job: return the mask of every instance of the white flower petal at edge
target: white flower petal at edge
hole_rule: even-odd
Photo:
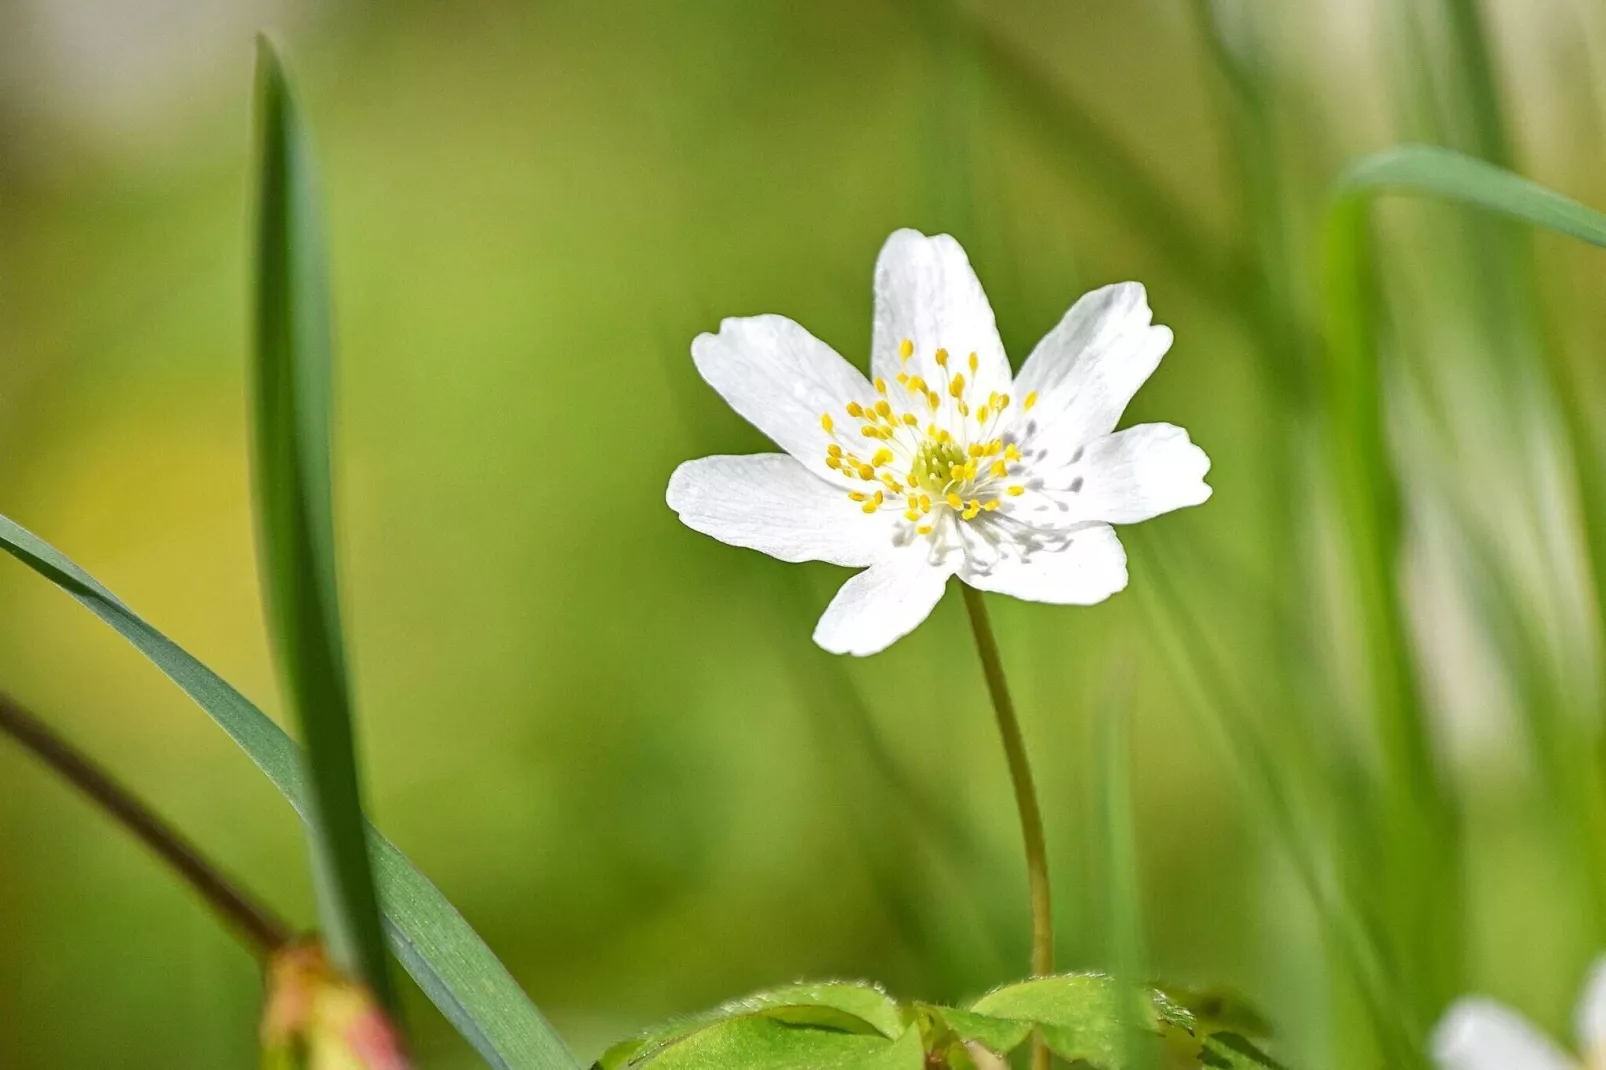
[[[810,473],[798,460],[780,453],[745,456],[713,456],[681,464],[672,475],[667,494],[668,503],[686,525],[727,544],[754,549],[787,562],[818,560],[851,567],[868,566],[889,555],[892,549],[890,515],[868,516],[837,487]]]
[[[908,552],[875,565],[848,580],[830,603],[815,629],[814,640],[828,652],[864,656],[884,649],[922,623],[942,597],[950,573],[930,566],[918,552]]]
[[[717,335],[704,334],[693,340],[692,355],[698,371],[737,413],[818,474],[830,476],[823,463],[830,437],[821,426],[821,413],[840,410],[845,399],[866,397],[872,390],[863,375],[838,354],[799,325],[780,315],[725,319]]]
[[[1080,299],[1012,377],[989,302],[963,250],[953,238],[900,229],[887,240],[875,265],[871,381],[796,323],[777,315],[724,320],[718,333],[698,336],[691,349],[697,369],[734,409],[791,455],[703,458],[675,470],[667,500],[687,525],[712,537],[790,561],[816,560],[869,569],[845,584],[819,622],[814,639],[829,651],[874,654],[918,626],[940,599],[950,575],[979,589],[1042,602],[1093,605],[1126,587],[1126,556],[1111,524],[1135,523],[1207,500],[1209,459],[1178,426],[1152,423],[1114,431],[1125,407],[1171,345],[1171,331],[1153,324],[1144,289],[1134,282],[1105,287]]]
[[[1577,1070],[1578,1064],[1518,1014],[1496,1002],[1481,998],[1466,998],[1455,1003],[1437,1026],[1432,1039],[1433,1059],[1444,1070]]]
[[[1125,551],[1113,529],[1105,524],[1092,524],[1072,535],[1062,549],[1041,552],[1022,558],[1002,558],[985,572],[970,564],[960,574],[962,581],[977,589],[1045,603],[1084,605],[1095,604],[1124,589],[1128,579]]]

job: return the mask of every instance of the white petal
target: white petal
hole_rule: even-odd
[[[1046,443],[1064,452],[1112,431],[1137,390],[1148,379],[1173,341],[1172,331],[1164,326],[1154,326],[1143,285],[1129,281],[1092,291],[1077,301],[1052,331],[1042,339],[1023,365],[1014,387],[1018,403],[1034,392],[1038,397],[1028,419],[1037,425]]]
[[[1466,998],[1455,1003],[1440,1021],[1431,1038],[1433,1059],[1444,1070],[1575,1070],[1575,1064],[1553,1043],[1519,1015],[1500,1004],[1484,998]]]
[[[1026,506],[1039,522],[1053,521],[1060,525],[1096,521],[1114,524],[1132,524],[1181,508],[1200,504],[1209,498],[1213,489],[1202,480],[1211,465],[1208,456],[1192,442],[1184,429],[1167,423],[1138,425],[1095,440],[1074,452],[1068,462],[1045,473],[1033,469],[1035,493]]]
[[[781,453],[744,456],[712,456],[684,463],[672,473],[666,500],[688,527],[731,545],[754,549],[788,562],[816,560],[853,567],[867,566],[893,553],[894,515],[890,509],[868,516],[837,487],[810,473],[801,462]]]
[[[970,564],[959,574],[962,580],[973,587],[1031,601],[1059,604],[1090,605],[1100,602],[1125,588],[1128,579],[1125,551],[1112,528],[1103,524],[1093,524],[1072,534],[1061,549],[1039,549],[1023,556],[1006,556],[995,562],[983,573]]]
[[[1598,1059],[1606,1056],[1606,955],[1596,959],[1592,965],[1576,1013],[1576,1027],[1581,1048]]]
[[[840,423],[848,420],[843,410],[846,402],[870,400],[875,396],[863,375],[833,350],[790,319],[774,314],[723,320],[718,334],[700,334],[691,345],[695,365],[706,381],[741,415],[786,451],[829,480],[833,475],[823,462],[831,439],[821,424],[822,414],[830,413]]]
[[[876,564],[848,580],[827,607],[814,632],[814,640],[827,651],[862,656],[878,653],[917,627],[940,601],[951,570],[931,565],[923,549],[914,548]]]
[[[993,311],[962,247],[949,235],[928,236],[906,228],[890,235],[877,260],[874,281],[875,311],[872,344],[872,372],[891,384],[901,370],[922,377],[941,394],[947,375],[963,374],[970,385],[966,391],[973,404],[986,401],[990,392],[1009,393],[1011,372],[996,326]],[[939,347],[948,350],[951,359],[946,372],[934,362]],[[906,365],[899,355],[903,340],[913,343],[913,355]],[[967,365],[970,353],[977,354],[977,370],[973,373]]]

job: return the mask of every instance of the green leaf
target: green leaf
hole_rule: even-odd
[[[895,1041],[878,1034],[846,1033],[830,1029],[789,1025],[764,1013],[713,1021],[635,1060],[613,1065],[630,1066],[650,1065],[653,1070],[924,1070],[925,1054],[918,1030],[910,1029]]]
[[[1128,1037],[1129,1023],[1134,1020],[1156,1038],[1163,1022],[1158,1011],[1141,990],[1128,989],[1104,975],[1086,973],[1036,978],[996,989],[974,1002],[969,1010],[987,1016],[1033,1023],[1051,1050],[1066,1060],[1084,1060],[1099,1068],[1125,1066],[1135,1037]],[[1123,990],[1128,995],[1128,1009],[1122,1010]]]
[[[923,1008],[933,1015],[960,1040],[977,1043],[997,1054],[1006,1055],[1015,1050],[1030,1036],[1032,1025],[1031,1021],[993,1016],[957,1008],[932,1006]]]
[[[370,825],[368,835],[391,949],[433,1002],[490,1065],[498,1070],[578,1070],[580,1064],[503,966],[440,892],[386,839]],[[124,637],[205,710],[263,772],[305,820],[308,797],[299,749],[283,730],[222,679],[151,626],[67,557],[7,518],[0,516],[0,547],[61,588]]]
[[[608,1049],[596,1064],[604,1070],[637,1065],[656,1058],[659,1054],[697,1032],[736,1018],[763,1017],[791,1026],[821,1028],[847,1034],[875,1034],[892,1041],[908,1031],[897,1003],[876,985],[850,982],[822,982],[797,984],[766,990],[729,1002],[708,1011],[676,1019]]]
[[[366,983],[384,1005],[394,1011],[397,999],[389,970],[362,809],[336,577],[330,468],[331,347],[327,270],[309,147],[280,59],[266,37],[259,37],[257,82],[258,174],[254,389],[255,427],[254,469],[262,580],[269,628],[289,707],[295,711],[305,742],[308,774],[307,824],[324,935],[335,966]]]
[[[1606,216],[1550,189],[1491,164],[1448,149],[1418,145],[1392,148],[1361,160],[1347,171],[1337,187],[1346,199],[1381,190],[1412,192],[1463,203],[1557,232],[1597,246],[1606,247]]]

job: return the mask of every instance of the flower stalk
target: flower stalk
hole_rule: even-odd
[[[255,954],[264,959],[291,942],[294,934],[283,921],[224,876],[198,849],[92,760],[63,739],[8,695],[0,693],[0,733],[9,737],[76,788],[148,848],[194,890]]]
[[[1047,854],[1041,814],[1023,736],[1008,687],[1003,664],[982,592],[968,585],[960,585],[1001,737],[1022,826],[1027,868],[1032,925],[1031,971],[1035,977],[1053,973],[1054,936]],[[1034,1070],[1046,1070],[1050,1060],[1047,1048],[1039,1042],[1033,1048]]]

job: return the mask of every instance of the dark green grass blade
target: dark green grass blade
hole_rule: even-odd
[[[489,1064],[499,1070],[577,1070],[579,1063],[509,973],[451,904],[388,840],[370,826],[367,831],[391,948],[425,993]],[[135,614],[92,577],[51,546],[0,515],[0,548],[61,588],[124,637],[205,710],[263,772],[305,820],[308,812],[308,793],[299,749],[281,728],[223,680]]]
[[[366,982],[386,1007],[396,1010],[396,991],[390,975],[363,816],[335,570],[330,472],[330,335],[327,269],[308,144],[279,58],[268,39],[259,37],[257,78],[258,182],[254,344],[254,470],[262,581],[270,635],[289,707],[295,711],[306,747],[308,782],[307,824],[324,936],[334,962],[349,975]]]

